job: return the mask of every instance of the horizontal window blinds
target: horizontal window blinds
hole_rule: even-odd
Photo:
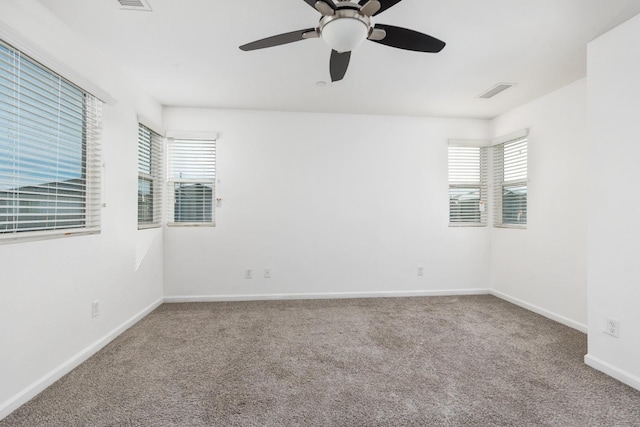
[[[101,167],[101,156],[99,143],[101,134],[101,102],[97,99],[11,47],[0,42],[0,235],[5,237],[19,233],[52,230],[82,229],[86,231],[96,231],[100,229],[101,189],[100,177]]]
[[[138,224],[139,228],[160,227],[162,219],[162,189],[163,139],[160,135],[139,123],[138,138]]]
[[[168,212],[169,222],[175,224],[201,224],[214,225],[213,201],[215,194],[216,160],[215,140],[194,140],[173,138],[169,140],[168,153],[168,191],[169,195]]]
[[[488,147],[449,145],[448,150],[449,198],[449,219],[450,225],[467,225],[484,226],[487,222],[487,213],[486,209],[488,172]]]
[[[494,188],[494,225],[501,227],[525,227],[527,223],[528,168],[528,138],[520,138],[493,147],[494,174],[493,178]]]

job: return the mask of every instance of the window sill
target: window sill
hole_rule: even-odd
[[[155,223],[157,224],[139,224],[138,226],[138,230],[144,230],[157,228],[161,228],[161,224],[159,223]]]
[[[49,231],[16,233],[4,234],[0,234],[0,245],[47,240],[80,236],[92,235],[101,233],[101,229],[84,229],[80,230],[61,230]]]
[[[527,229],[527,225],[525,224],[501,224],[499,225],[494,225],[494,228],[513,229]]]
[[[469,227],[476,228],[483,228],[487,227],[487,224],[477,223],[449,223],[449,227],[452,228],[465,228]]]
[[[169,227],[215,227],[215,223],[167,223],[166,225]]]

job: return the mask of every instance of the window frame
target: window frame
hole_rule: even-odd
[[[450,140],[448,144],[448,180],[449,210],[449,227],[488,227],[489,162],[489,148],[488,141],[478,140]],[[452,190],[477,189],[479,194],[478,203],[479,221],[474,221],[466,220],[452,221]],[[474,164],[469,165],[470,155],[475,157],[472,150],[477,148],[477,166]],[[468,178],[477,174],[477,180]]]
[[[528,204],[529,200],[528,171],[529,164],[528,151],[529,144],[528,129],[511,134],[494,141],[492,148],[492,161],[493,172],[492,177],[493,195],[493,226],[497,228],[526,229],[528,225]],[[506,188],[524,188],[524,211],[523,213],[524,221],[520,222],[511,222],[505,221],[505,213],[504,192]],[[506,149],[517,148],[520,146],[521,151],[517,154],[509,153],[509,163],[506,165],[505,153]],[[505,174],[505,169],[509,169],[510,173],[516,177],[512,179],[506,179]],[[524,153],[521,152],[524,147]]]
[[[170,227],[216,227],[216,217],[215,213],[216,203],[217,160],[216,156],[217,142],[217,134],[197,133],[186,133],[175,134],[169,131],[167,142],[167,218],[166,225]],[[198,185],[211,188],[211,201],[206,201],[209,205],[204,205],[205,215],[210,211],[211,219],[206,221],[176,221],[175,215],[176,197],[176,185]],[[176,148],[181,145],[190,146],[201,146],[191,152],[181,152],[177,155]],[[191,160],[190,157],[198,158],[200,166],[196,167],[185,166],[184,159]],[[192,177],[177,177],[176,175],[181,173],[181,169]],[[182,167],[177,163],[182,163]]]
[[[54,175],[58,180],[40,182],[35,179],[33,184],[16,183],[17,187],[7,187],[5,193],[15,193],[17,197],[13,209],[23,209],[35,202],[36,212],[14,212],[13,228],[0,232],[0,244],[7,243],[101,233],[101,177],[102,173],[101,146],[101,115],[102,101],[90,93],[25,52],[4,40],[0,40],[6,73],[5,81],[14,83],[5,87],[5,99],[0,106],[6,106],[7,118],[5,128],[7,133],[6,160],[10,161],[9,147],[14,147],[14,162],[24,163],[21,150],[32,150],[27,161],[40,166],[47,158],[46,151],[37,149],[47,145],[59,152],[66,152],[65,157],[57,157],[55,168],[48,168],[48,175]],[[76,139],[68,140],[61,137],[60,124],[55,135],[51,125],[38,124],[56,117],[59,122],[70,113],[82,118],[80,128],[69,127],[69,131],[76,132]],[[76,216],[71,210],[76,203],[79,203],[78,224],[63,225],[65,217],[62,213],[67,207],[69,215]],[[27,215],[47,216],[46,221],[53,223],[29,229]],[[7,162],[7,170],[12,172],[6,177],[22,177],[27,167],[10,167]],[[36,200],[20,197],[20,188],[31,187],[37,190],[31,196]],[[61,188],[65,191],[81,192],[81,196],[67,195],[66,205],[58,197]],[[40,109],[40,118],[36,120],[26,118],[27,114],[22,114],[29,109]],[[61,181],[75,167],[79,168],[79,178],[69,177]],[[72,92],[82,104],[72,105],[70,97]],[[21,94],[20,98],[14,96],[15,103],[9,103],[13,92]],[[6,220],[10,215],[10,206],[7,202]],[[33,96],[27,101],[27,94],[31,89]],[[51,85],[49,91],[44,87],[45,83]],[[57,93],[51,90],[57,84]],[[75,141],[70,149],[69,141]],[[40,127],[36,133],[34,125]],[[70,182],[75,180],[81,180],[75,184]]]

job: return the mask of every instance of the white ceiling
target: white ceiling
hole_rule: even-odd
[[[153,12],[120,10],[118,0],[39,0],[52,12],[122,69],[139,86],[164,105],[296,111],[490,118],[586,76],[586,43],[640,12],[640,0],[405,0],[376,17],[375,21],[425,32],[448,43],[440,54],[418,53],[396,49],[367,41],[352,54],[350,66],[344,81],[330,84],[329,67],[330,50],[320,38],[244,53],[237,46],[268,36],[317,26],[320,15],[302,0],[149,0]],[[499,82],[518,83],[515,87],[489,100],[476,99],[478,95]],[[329,82],[325,87],[316,86],[317,81]]]

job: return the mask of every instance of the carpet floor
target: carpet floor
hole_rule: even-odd
[[[66,376],[0,422],[0,426],[458,426],[640,426],[640,393],[585,365],[586,335],[491,296],[370,299],[164,304]]]

